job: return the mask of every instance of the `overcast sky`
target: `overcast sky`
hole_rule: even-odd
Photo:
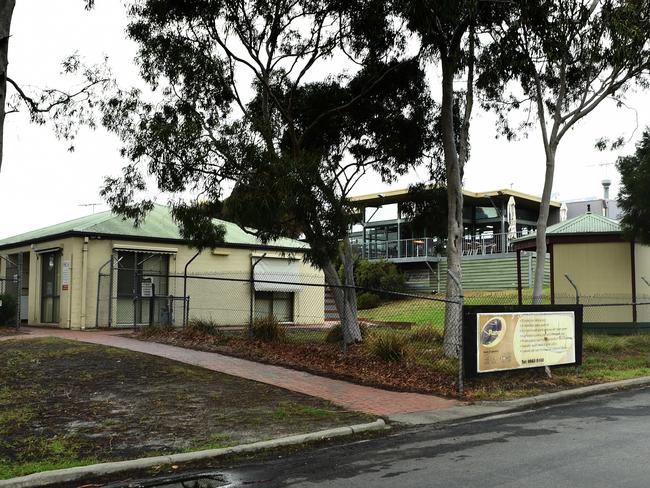
[[[47,126],[35,126],[22,114],[7,115],[5,126],[4,157],[0,178],[0,238],[82,216],[93,211],[84,205],[101,202],[98,192],[104,176],[117,174],[124,163],[118,152],[120,144],[116,137],[101,130],[82,130],[75,144],[75,152],[67,152],[67,143],[56,139]],[[9,57],[9,75],[23,85],[67,87],[71,82],[60,76],[60,61],[76,51],[89,62],[99,62],[105,54],[121,86],[131,86],[139,81],[134,63],[135,45],[125,38],[126,14],[120,0],[98,0],[94,11],[85,12],[82,0],[20,0],[17,4],[13,18]],[[615,107],[613,102],[599,108],[563,140],[558,153],[554,192],[555,199],[566,200],[602,195],[601,181],[605,176],[613,180],[612,195],[618,192],[618,176],[613,166],[598,166],[607,163],[613,163],[618,155],[632,152],[644,127],[650,124],[650,112],[642,108],[649,106],[650,94],[640,93],[628,97],[628,105],[638,109],[638,129],[631,142],[617,152],[597,152],[593,143],[601,136],[631,136],[637,124],[635,111]],[[527,139],[515,143],[495,138],[494,117],[476,109],[471,131],[472,155],[466,171],[465,188],[474,191],[510,188],[537,195],[542,192],[544,165],[543,151],[538,131],[533,131]],[[358,194],[384,191],[388,188],[372,176],[361,183],[354,192]],[[394,187],[404,187],[427,176],[424,171],[403,177]],[[95,211],[107,209],[100,205]]]

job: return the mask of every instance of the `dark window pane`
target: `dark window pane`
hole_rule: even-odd
[[[41,262],[41,321],[44,323],[58,323],[60,318],[59,315],[59,307],[60,273],[61,261],[59,252],[52,252],[50,253],[45,253],[40,256]]]
[[[255,312],[256,318],[263,318],[273,316],[280,322],[293,322],[294,293],[288,292],[267,292],[257,291],[255,294]]]

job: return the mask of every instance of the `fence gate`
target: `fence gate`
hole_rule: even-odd
[[[146,325],[167,326],[174,326],[179,327],[183,325],[189,306],[189,298],[179,295],[183,288],[182,283],[166,274],[144,272],[140,269],[123,266],[117,258],[113,257],[99,270],[96,315],[96,327],[132,328]]]

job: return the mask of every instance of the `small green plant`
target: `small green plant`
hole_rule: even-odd
[[[193,319],[188,322],[186,329],[186,332],[191,333],[205,334],[217,337],[223,337],[223,332],[215,321],[211,319]]]
[[[0,294],[0,326],[5,326],[14,325],[13,321],[15,320],[16,312],[16,302],[15,298],[11,295],[7,294]]]
[[[373,293],[369,292],[363,292],[358,294],[357,299],[357,306],[358,310],[364,310],[377,308],[380,305],[381,301],[379,296]]]
[[[411,331],[409,338],[411,342],[433,343],[442,343],[444,335],[440,329],[430,326],[424,326],[418,328]]]
[[[269,317],[259,318],[254,321],[252,331],[253,338],[264,341],[269,342],[277,341],[283,339],[285,335],[285,332],[277,320],[274,316],[267,316]]]
[[[343,341],[343,332],[341,324],[337,322],[337,324],[330,328],[325,339],[326,342],[331,343],[339,343]],[[367,335],[368,330],[368,326],[362,323],[359,325],[362,339],[365,339]]]
[[[371,356],[387,361],[396,362],[406,362],[412,358],[413,351],[409,341],[409,335],[402,333],[385,331],[372,334],[365,343],[366,352]]]

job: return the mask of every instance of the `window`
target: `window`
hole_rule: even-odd
[[[117,296],[125,296],[132,297],[139,292],[136,282],[137,278],[151,278],[155,288],[155,295],[167,295],[168,291],[168,282],[167,278],[169,267],[169,255],[163,254],[146,253],[125,251],[118,251]]]
[[[60,281],[61,279],[60,269],[61,265],[60,260],[60,254],[57,250],[56,252],[41,253],[41,323],[58,323],[60,319],[59,310],[59,305],[60,299],[59,292],[61,285]]]
[[[288,292],[255,291],[255,312],[256,318],[263,318],[273,316],[280,322],[293,322],[294,308],[294,293]]]
[[[481,207],[477,206],[476,211],[475,217],[477,221],[483,220],[494,219],[499,218],[499,214],[496,208],[492,207],[484,207],[486,206]]]

